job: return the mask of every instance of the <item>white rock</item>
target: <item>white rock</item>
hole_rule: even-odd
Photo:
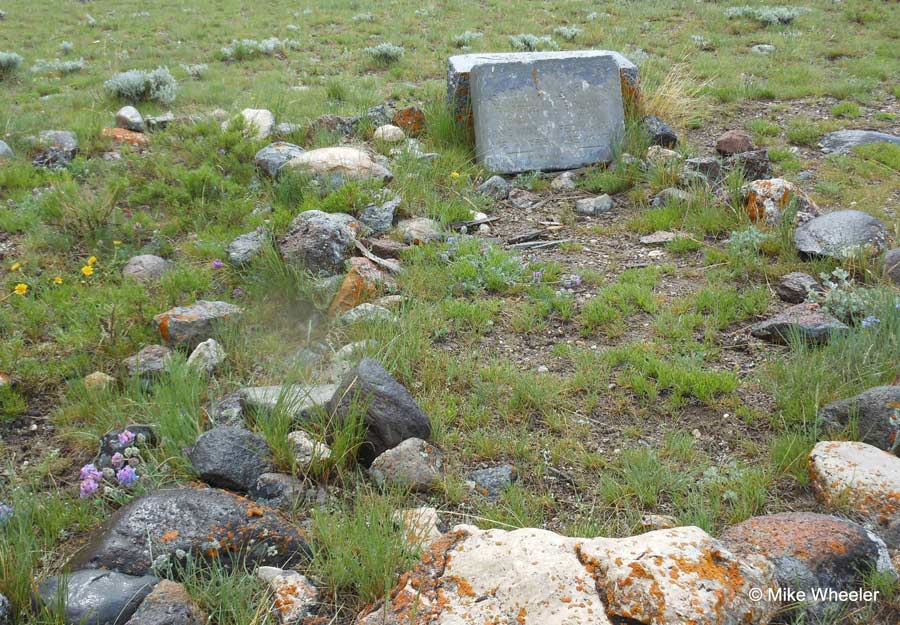
[[[566,171],[554,178],[550,184],[551,189],[556,190],[573,190],[576,188],[575,179],[575,173],[572,171]]]
[[[390,143],[395,143],[403,141],[406,137],[404,131],[399,127],[389,124],[378,126],[374,133],[374,139]]]
[[[264,109],[248,109],[243,110],[240,114],[243,119],[245,136],[260,140],[268,138],[272,133],[275,123],[275,119],[274,115],[271,111]],[[222,123],[223,130],[227,130],[233,123],[229,120]]]
[[[360,322],[368,322],[379,321],[394,322],[398,319],[387,309],[370,303],[361,303],[336,319],[339,324],[347,325]]]
[[[292,445],[297,463],[300,468],[305,470],[312,464],[313,460],[320,461],[331,457],[331,450],[329,446],[323,443],[316,441],[305,431],[299,430],[288,434],[288,441]]]
[[[404,526],[406,540],[409,545],[422,548],[426,547],[443,535],[438,528],[440,521],[437,510],[432,507],[419,507],[395,511],[393,518],[396,524]]]
[[[293,158],[283,165],[284,168],[306,170],[314,174],[331,176],[335,182],[345,178],[362,180],[367,179],[380,179],[386,183],[394,177],[389,170],[379,163],[375,161],[371,155],[365,151],[357,148],[343,146],[314,149]]]
[[[311,385],[297,385],[254,387],[245,388],[240,391],[243,402],[247,405],[263,411],[271,411],[279,407],[288,412],[293,418],[302,418],[315,408],[326,404],[331,398],[338,386],[334,384]]]
[[[136,132],[143,132],[145,127],[143,118],[138,110],[132,106],[124,106],[116,113],[116,126],[122,128]]]
[[[219,343],[211,338],[198,344],[188,358],[187,364],[204,373],[210,373],[226,360],[226,353]]]
[[[681,154],[675,151],[656,145],[652,145],[647,149],[646,158],[650,163],[662,164],[672,162],[679,161],[683,158]]]
[[[276,567],[258,567],[257,572],[257,577],[269,584],[272,594],[272,601],[271,612],[276,615],[283,625],[299,622],[311,613],[318,600],[318,590],[306,577],[293,570],[283,570]]]
[[[613,208],[613,202],[611,198],[607,193],[602,195],[593,197],[580,199],[576,201],[575,208],[576,213],[583,215],[598,215],[607,212]]]

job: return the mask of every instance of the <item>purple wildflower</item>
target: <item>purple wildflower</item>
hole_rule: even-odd
[[[880,323],[880,319],[874,316],[870,315],[863,319],[861,322],[862,327],[867,328],[874,326]]]
[[[122,445],[125,446],[129,445],[135,440],[135,434],[126,429],[122,432],[117,435],[118,442]]]
[[[540,282],[542,278],[543,274],[541,271],[534,271],[532,274],[532,278],[535,283]]]
[[[220,259],[216,259],[212,261],[211,265],[213,269],[221,269],[224,265],[223,261],[219,260]]]
[[[125,462],[125,457],[121,453],[117,452],[112,456],[111,461],[110,461],[113,467],[118,468],[122,467]]]
[[[98,481],[102,479],[102,473],[98,470],[94,464],[90,463],[85,465],[81,468],[79,476],[81,480],[88,481]]]
[[[13,510],[11,506],[5,503],[0,502],[0,527],[6,525],[9,520],[13,515]]]
[[[116,477],[120,484],[126,487],[129,487],[135,483],[139,477],[132,466],[126,466],[117,472]]]
[[[88,498],[92,495],[98,490],[99,486],[99,482],[92,479],[85,479],[81,481],[80,488],[80,497],[84,499],[84,498]]]

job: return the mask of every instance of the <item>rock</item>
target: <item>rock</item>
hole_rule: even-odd
[[[885,451],[896,453],[897,438],[900,422],[900,386],[879,386],[867,390],[853,397],[833,402],[821,408],[818,414],[819,419],[826,425],[833,428],[844,428],[853,423],[861,441]]]
[[[611,198],[607,193],[602,195],[576,200],[575,207],[575,212],[580,215],[593,216],[599,215],[610,211],[613,207],[613,202]]]
[[[864,586],[862,575],[871,568],[894,574],[886,548],[883,542],[858,524],[832,516],[805,512],[787,512],[751,518],[726,530],[720,538],[737,555],[760,556],[768,558],[775,568],[776,578],[781,588],[807,592],[811,600],[805,606],[785,605],[786,616],[799,607],[805,612],[806,622],[819,623],[828,612],[834,613],[847,604],[812,600],[813,589],[827,589],[838,592],[856,590]]]
[[[415,106],[410,106],[399,110],[393,115],[393,123],[398,126],[409,135],[413,136],[417,136],[421,134],[426,130],[427,122],[425,114],[421,109]]]
[[[185,346],[192,349],[201,342],[213,336],[218,326],[225,323],[239,320],[243,310],[235,305],[220,301],[212,301],[198,300],[195,304],[188,306],[179,306],[154,316],[154,321],[161,337],[166,343],[172,346]]]
[[[240,116],[243,120],[243,130],[244,136],[257,140],[264,140],[270,136],[275,124],[275,118],[273,112],[263,109],[248,109],[241,111]],[[222,130],[228,130],[233,124],[232,120],[227,120],[222,123]]]
[[[436,509],[431,507],[421,507],[395,511],[393,515],[394,522],[404,527],[406,542],[411,546],[423,549],[442,536],[442,532],[439,528],[441,522]]]
[[[550,59],[534,55],[521,55],[515,60],[505,58],[502,62],[477,64],[471,69],[469,77],[477,160],[484,168],[496,173],[513,173],[543,170],[565,170],[612,160],[614,146],[624,134],[624,107],[618,66],[611,55],[581,55],[575,53]],[[546,98],[548,92],[559,93],[560,97]]]
[[[281,566],[309,556],[305,535],[278,513],[230,492],[218,489],[185,487],[155,491],[136,498],[118,510],[91,538],[87,545],[73,557],[69,567],[111,568],[130,575],[143,575],[150,571],[153,564],[160,568],[172,563],[183,552],[196,558],[219,557],[221,563],[229,568],[234,564],[251,566],[255,564]]]
[[[86,389],[90,391],[103,391],[112,387],[115,383],[115,378],[101,371],[96,371],[84,377],[83,382]]]
[[[493,500],[499,499],[502,495],[503,491],[518,479],[518,473],[514,466],[506,464],[480,469],[473,471],[468,477],[466,482],[468,486],[486,498]]]
[[[170,263],[166,260],[158,256],[150,254],[132,256],[123,268],[122,272],[124,276],[138,280],[142,282],[154,282],[159,281],[162,277],[170,268]]]
[[[101,137],[109,139],[118,144],[126,143],[136,147],[144,147],[149,145],[149,139],[142,133],[129,130],[122,128],[105,128],[101,130]]]
[[[673,150],[664,148],[657,145],[650,145],[646,152],[646,159],[648,162],[660,165],[666,165],[680,161],[683,159],[681,154]]]
[[[900,511],[900,458],[866,443],[847,441],[824,441],[816,444],[809,456],[809,468],[812,486],[819,500],[827,507],[850,508],[880,523],[885,523]]]
[[[657,231],[651,234],[641,237],[640,242],[641,244],[650,246],[663,245],[675,240],[678,236],[676,234],[668,231]]]
[[[774,288],[776,293],[783,301],[794,304],[799,304],[805,302],[811,293],[823,293],[824,289],[815,278],[806,273],[798,272],[792,272],[782,277]]]
[[[798,227],[794,234],[794,241],[797,248],[802,254],[826,256],[840,260],[857,253],[870,253],[882,250],[886,245],[887,232],[883,223],[866,213],[858,210],[842,210],[819,216]]]
[[[651,115],[643,118],[642,123],[642,127],[644,131],[650,138],[652,145],[656,145],[670,149],[675,147],[678,141],[676,132],[666,123],[657,117]]]
[[[226,252],[229,261],[235,266],[240,266],[248,264],[261,252],[263,244],[268,237],[268,233],[255,230],[236,237],[227,247]]]
[[[431,432],[430,421],[406,389],[400,384],[376,361],[370,358],[364,358],[350,371],[346,374],[328,405],[328,409],[338,423],[346,419],[355,403],[357,407],[362,406],[364,411],[363,420],[366,431],[364,440],[358,451],[358,457],[361,463],[368,467],[376,457],[409,438],[429,439]]]
[[[6,142],[0,140],[0,160],[5,159],[12,159],[14,156],[14,152]]]
[[[414,570],[402,576],[387,602],[359,615],[357,625],[389,624],[394,625],[481,625],[485,623],[531,623],[545,625],[609,625],[616,623],[727,625],[768,622],[777,608],[764,594],[775,587],[773,567],[762,557],[737,558],[720,543],[695,526],[653,532],[630,538],[567,538],[542,529],[526,528],[513,531],[483,530],[462,524],[434,542]],[[750,589],[763,589],[763,599],[756,601]]]
[[[131,617],[142,601],[152,590],[159,580],[153,575],[136,576],[128,575],[115,571],[89,570],[78,570],[63,576],[50,577],[38,586],[35,599],[39,604],[52,608],[62,603],[63,611],[63,620],[66,625],[122,625]]]
[[[303,126],[299,124],[283,122],[276,124],[273,130],[274,137],[287,137],[303,130]]]
[[[393,225],[394,215],[401,202],[401,197],[398,195],[393,195],[392,197],[383,202],[377,202],[366,206],[360,214],[359,221],[370,229],[374,234],[381,234],[390,230]]]
[[[149,378],[166,370],[172,353],[167,347],[159,345],[152,345],[144,348],[134,355],[123,360],[123,362],[129,375],[133,376],[137,375],[142,377]]]
[[[485,195],[489,196],[496,200],[500,201],[504,200],[508,197],[510,190],[510,186],[504,178],[495,174],[482,183],[476,188],[476,192]]]
[[[386,124],[378,127],[374,132],[374,139],[380,141],[391,143],[403,142],[406,138],[404,131],[400,128],[391,124]]]
[[[269,585],[272,595],[272,603],[271,610],[283,625],[297,623],[314,613],[319,594],[317,588],[304,576],[292,570],[285,570],[275,567],[260,567],[257,571],[257,576]]]
[[[665,206],[670,203],[687,202],[691,199],[691,194],[683,190],[672,187],[664,189],[654,196],[650,203],[652,207],[657,208]]]
[[[324,406],[329,402],[337,387],[333,384],[311,385],[296,385],[256,387],[243,388],[240,393],[243,404],[258,411],[269,412],[277,409],[285,411],[295,420],[308,420],[316,409]]]
[[[227,394],[219,398],[210,401],[205,410],[207,417],[212,426],[227,425],[240,425],[244,422],[242,398],[240,391]]]
[[[370,303],[362,303],[336,318],[336,322],[341,325],[347,325],[364,322],[392,322],[396,321],[396,317],[387,308]]]
[[[679,524],[676,518],[670,515],[644,514],[641,518],[641,527],[648,531],[667,529],[670,529],[678,526]]]
[[[182,585],[169,580],[161,580],[146,597],[126,625],[205,625],[208,617],[197,605]]]
[[[754,324],[751,328],[751,333],[754,337],[775,343],[787,343],[795,337],[799,340],[809,343],[825,343],[833,334],[850,330],[847,326],[814,303],[804,303],[792,306],[781,313],[767,320]]]
[[[717,139],[715,147],[717,152],[722,155],[727,156],[739,153],[747,152],[755,149],[755,146],[749,133],[741,130],[729,130],[724,133]]]
[[[885,253],[883,261],[884,269],[884,273],[887,279],[888,279],[896,285],[900,286],[900,248],[895,248]]]
[[[684,160],[684,171],[693,174],[701,174],[710,181],[716,181],[720,179],[722,175],[722,165],[718,158],[714,157],[697,157]]]
[[[900,136],[893,135],[881,132],[869,130],[841,130],[826,134],[822,139],[820,143],[823,152],[839,154],[846,154],[851,152],[853,148],[866,144],[884,142],[900,145]]]
[[[560,191],[561,190],[572,190],[576,189],[576,181],[575,183],[576,175],[574,171],[566,171],[552,179],[550,185],[551,189]]]
[[[194,445],[187,454],[195,470],[202,480],[211,486],[229,489],[239,492],[247,492],[255,485],[259,476],[273,470],[271,462],[271,451],[265,438],[240,427],[219,426],[201,434]]]
[[[326,444],[316,441],[305,431],[300,430],[292,432],[288,435],[288,442],[292,445],[298,468],[305,470],[309,468],[314,461],[320,462],[331,457],[331,450]]]
[[[428,491],[434,489],[440,481],[443,463],[442,452],[425,441],[418,438],[408,438],[396,446],[383,452],[372,463],[368,473],[380,487],[391,486],[414,491]]]
[[[248,494],[251,498],[272,507],[284,510],[292,510],[304,497],[304,483],[291,475],[279,473],[264,473],[258,478],[256,483]]]
[[[112,466],[112,458],[116,453],[125,454],[127,447],[154,447],[158,442],[158,438],[153,427],[148,425],[131,424],[124,428],[113,429],[101,437],[98,453],[93,462],[98,469],[103,469]],[[126,431],[134,435],[134,439],[129,442],[130,436],[126,435],[119,439]]]
[[[739,168],[743,171],[743,176],[745,180],[754,181],[771,178],[772,174],[772,167],[767,148],[738,153],[728,157],[725,164],[727,168],[732,170]]]
[[[0,594],[0,625],[14,625],[12,606],[10,601],[2,594]]]
[[[818,207],[804,192],[788,181],[778,178],[763,180],[758,180],[741,186],[741,193],[748,215],[753,222],[763,220],[769,224],[775,225],[781,223],[783,211],[791,204],[799,212],[814,215],[818,213]]]
[[[443,240],[444,236],[438,223],[432,219],[418,217],[401,221],[397,226],[405,243],[412,245],[421,245],[436,241]]]
[[[212,373],[226,358],[226,353],[219,343],[211,338],[198,344],[188,358],[187,364],[204,373]]]
[[[289,160],[284,166],[293,169],[303,170],[324,178],[325,182],[334,187],[340,187],[345,180],[377,180],[386,184],[393,179],[393,174],[385,167],[377,162],[366,152],[357,148],[341,146],[315,149],[306,152]]]
[[[170,111],[158,116],[153,116],[145,118],[145,123],[147,130],[153,132],[165,129],[169,124],[174,122],[175,118],[173,113]]]
[[[362,257],[355,257],[350,260],[350,269],[332,300],[328,310],[328,316],[333,317],[342,315],[360,304],[374,299],[379,293],[386,280],[384,274],[374,262]]]
[[[448,63],[447,94],[447,101],[453,109],[457,120],[469,126],[472,122],[472,104],[470,96],[471,72],[477,66],[507,62],[518,62],[534,60],[555,60],[571,58],[611,57],[617,66],[621,85],[621,100],[629,105],[636,105],[640,97],[639,76],[638,67],[618,52],[602,50],[514,53],[482,53],[451,56]]]
[[[355,232],[348,220],[353,218],[347,215],[331,214],[314,210],[303,212],[293,220],[287,232],[278,241],[278,246],[285,260],[299,265],[318,276],[330,276],[343,273],[345,261],[355,253]]]
[[[54,168],[63,167],[73,160],[79,148],[77,136],[72,131],[61,131],[51,130],[39,133],[37,143],[41,151],[34,157],[33,162],[34,166]]]
[[[381,258],[386,258],[399,259],[404,251],[411,249],[409,245],[386,237],[367,240],[366,243],[369,247],[370,251]]]
[[[756,44],[751,47],[751,50],[755,53],[763,55],[767,55],[772,54],[776,51],[776,47],[772,45],[768,44]]]
[[[259,150],[255,156],[255,163],[258,170],[271,177],[275,177],[283,166],[293,158],[302,155],[306,150],[294,144],[285,142],[275,142]]]
[[[540,196],[530,191],[515,187],[510,189],[507,198],[509,202],[514,208],[521,209],[528,209],[541,200]]]

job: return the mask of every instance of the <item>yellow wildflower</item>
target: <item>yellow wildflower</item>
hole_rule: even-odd
[[[53,281],[56,285],[64,283],[62,277],[58,276],[56,276]]]
[[[27,284],[19,283],[14,287],[14,293],[21,296],[25,295],[28,291],[29,288]]]
[[[92,266],[97,262],[97,258],[94,256],[92,256],[88,259],[87,264],[88,266]]]
[[[120,246],[122,243],[122,241],[120,240],[114,240],[113,243],[114,246]]]
[[[455,179],[460,177],[460,173],[455,171],[453,171],[452,173],[451,171],[450,177]]]
[[[15,262],[12,266],[11,264],[10,271],[12,272],[16,271],[20,269],[22,265],[21,262]]]
[[[93,275],[94,271],[94,268],[90,265],[86,265],[81,268],[81,273],[85,276],[89,276]]]

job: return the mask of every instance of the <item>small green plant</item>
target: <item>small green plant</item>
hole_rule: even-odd
[[[857,285],[845,269],[838,267],[829,274],[825,273],[819,274],[826,291],[822,292],[810,292],[810,300],[819,303],[837,318],[849,323],[861,323],[864,327],[880,323],[880,319],[874,314],[885,293],[885,289],[878,287],[866,287]]]
[[[2,78],[12,74],[20,67],[24,60],[22,56],[16,53],[10,52],[0,52],[0,78]]]
[[[860,106],[854,102],[846,101],[847,102],[842,102],[831,107],[830,111],[833,116],[850,119],[854,119],[860,117],[862,114],[862,110]]]
[[[795,117],[789,121],[786,131],[786,135],[789,142],[796,145],[807,146],[811,147],[815,145],[822,133],[820,126],[815,122],[805,117]]]
[[[458,48],[469,48],[475,41],[479,40],[483,37],[483,33],[475,31],[468,31],[468,30],[460,34],[453,36],[452,41],[453,45]]]
[[[390,65],[400,60],[406,51],[404,47],[385,42],[373,47],[368,47],[364,49],[364,53],[368,55],[377,63],[383,65]]]
[[[68,55],[74,52],[74,44],[68,41],[62,41],[59,46],[59,50],[62,55]]]
[[[521,34],[508,37],[512,48],[516,50],[528,51],[551,50],[558,50],[559,46],[551,36],[538,36],[531,34]]]
[[[105,90],[112,96],[133,103],[144,101],[158,101],[164,104],[170,104],[175,100],[177,93],[177,82],[166,67],[159,67],[150,72],[142,70],[131,70],[118,74],[104,83]]]
[[[583,31],[582,29],[572,26],[559,26],[554,29],[553,34],[561,38],[566,41],[574,41]]]
[[[523,281],[525,272],[522,261],[493,244],[483,246],[478,240],[469,240],[458,243],[451,239],[446,251],[442,253],[442,259],[449,263],[448,271],[454,282],[453,290],[462,293],[478,293],[486,290],[490,292],[506,292],[514,285]]]

